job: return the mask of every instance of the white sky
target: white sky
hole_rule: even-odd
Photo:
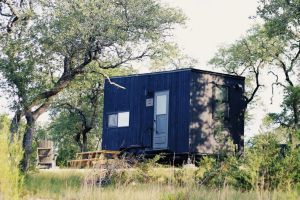
[[[177,42],[184,53],[191,57],[198,59],[199,63],[199,68],[209,70],[213,70],[207,64],[208,60],[213,57],[214,54],[221,45],[230,44],[240,37],[250,28],[252,24],[257,23],[253,20],[249,19],[250,16],[254,16],[256,12],[257,0],[160,0],[163,2],[168,4],[173,7],[181,8],[188,18],[187,23],[185,27],[179,27],[175,29],[175,42]],[[245,129],[246,138],[248,138],[254,134],[258,133],[259,126],[262,118],[266,112],[278,111],[280,100],[275,98],[275,103],[270,106],[270,99],[271,91],[268,85],[268,80],[265,80],[267,87],[264,91],[262,100],[253,112],[254,120],[251,121],[249,126]],[[9,112],[6,100],[3,96],[0,96],[0,113]],[[140,71],[148,71],[144,69]]]
[[[180,46],[190,56],[198,59],[200,63],[201,68],[205,68],[207,62],[214,54],[220,45],[232,43],[248,30],[255,21],[249,19],[249,16],[255,15],[257,5],[256,0],[161,0],[172,6],[177,7],[182,9],[189,19],[186,25],[186,28],[178,28],[175,32],[176,40]]]

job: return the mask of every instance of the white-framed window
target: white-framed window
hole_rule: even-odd
[[[109,128],[118,127],[128,127],[129,125],[129,121],[130,113],[128,112],[119,112],[117,113],[109,114],[108,117],[108,126]]]
[[[118,125],[118,114],[109,114],[108,117],[108,127],[117,127]]]
[[[129,112],[122,112],[118,113],[118,127],[128,127],[129,125]]]

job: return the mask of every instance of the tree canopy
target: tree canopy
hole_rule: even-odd
[[[185,18],[181,11],[169,7],[163,6],[154,0],[118,0],[114,1],[102,0],[92,1],[72,0],[70,1],[37,1],[35,6],[34,15],[26,23],[15,26],[13,31],[9,34],[1,34],[0,42],[0,71],[8,83],[11,94],[19,97],[13,103],[16,113],[12,125],[11,131],[16,132],[20,118],[25,115],[27,122],[27,129],[24,136],[24,143],[25,155],[30,154],[32,137],[35,121],[41,114],[48,110],[58,93],[64,90],[78,76],[97,71],[105,77],[105,71],[100,71],[127,65],[131,62],[154,56],[161,52],[162,44],[166,43],[174,25],[184,23]],[[23,168],[27,168],[26,162]]]
[[[299,15],[300,1],[282,0],[271,1],[267,0],[261,0],[260,5],[257,10],[257,16],[264,20],[262,25],[256,26],[249,31],[247,35],[228,46],[220,49],[210,63],[226,72],[246,76],[247,83],[254,86],[248,90],[249,95],[246,99],[247,104],[253,101],[254,97],[258,95],[257,91],[264,86],[261,83],[262,78],[266,77],[270,78],[273,95],[277,89],[283,89],[284,93],[281,113],[269,113],[274,121],[280,125],[291,128],[293,133],[299,128],[299,124],[300,105],[298,100],[299,94],[299,82],[300,46],[299,23]],[[292,143],[292,135],[289,131],[290,139]]]

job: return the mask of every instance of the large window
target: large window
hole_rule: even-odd
[[[214,93],[214,99],[215,101],[214,110],[213,114],[214,118],[225,120],[229,118],[229,88],[226,86],[219,85],[215,85],[213,89]]]
[[[118,113],[109,114],[108,117],[108,127],[112,128],[113,127],[128,127],[129,125],[129,116],[130,116],[129,112],[120,112]]]

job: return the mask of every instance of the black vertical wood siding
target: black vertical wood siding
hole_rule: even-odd
[[[169,150],[178,153],[215,153],[211,150],[216,143],[210,138],[213,136],[214,122],[212,115],[212,110],[214,103],[211,90],[213,82],[228,86],[230,95],[229,101],[230,107],[230,117],[227,128],[236,143],[243,145],[244,123],[243,102],[242,97],[243,93],[243,89],[237,89],[237,84],[244,86],[244,78],[199,70],[191,69],[185,69],[166,72],[136,75],[111,78],[112,81],[126,88],[122,89],[110,84],[106,79],[105,84],[102,148],[108,150],[118,150],[136,145],[152,148],[152,139],[154,106],[146,108],[146,99],[155,92],[169,90],[169,123],[168,146]],[[111,113],[123,112],[130,111],[130,118],[129,127],[112,128],[108,128],[108,115]]]
[[[169,150],[176,152],[188,152],[188,147],[189,105],[189,92],[190,70],[182,70],[165,73],[159,73],[113,78],[110,80],[126,88],[125,90],[110,84],[106,81],[105,85],[103,127],[102,149],[117,150],[129,147],[133,145],[140,145],[152,148],[152,138],[154,107],[146,107],[146,103],[147,93],[151,93],[159,91],[169,90],[169,125],[168,144]],[[108,113],[122,112],[123,111],[130,111],[130,122],[129,127],[115,128],[108,128]]]
[[[244,125],[244,110],[245,106],[243,97],[244,89],[244,78],[235,76],[193,70],[191,77],[190,87],[190,124],[189,128],[190,136],[189,140],[190,152],[194,152],[204,154],[210,154],[217,153],[218,145],[221,145],[216,138],[216,134],[229,134],[233,140],[234,143],[239,145],[240,148],[243,147]],[[217,120],[214,116],[214,107],[216,104],[213,93],[213,87],[217,85],[228,87],[229,117],[225,123],[224,129],[221,132],[217,130]]]

